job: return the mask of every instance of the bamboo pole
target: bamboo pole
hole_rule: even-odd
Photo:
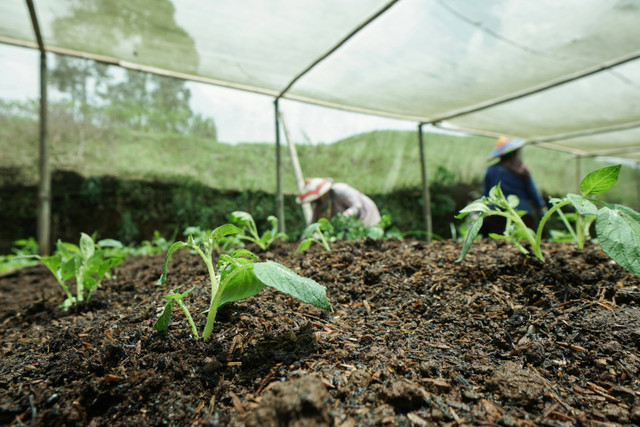
[[[304,177],[300,165],[294,142],[291,138],[283,113],[280,111],[279,116],[285,136],[289,150],[289,152],[296,181],[298,193],[302,193],[304,186]],[[302,203],[301,205],[306,225],[310,225],[313,217],[313,212],[310,203]]]

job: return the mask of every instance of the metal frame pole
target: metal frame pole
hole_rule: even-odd
[[[275,114],[276,150],[276,208],[279,228],[279,232],[286,233],[284,213],[284,202],[282,186],[282,171],[281,152],[280,133],[279,110],[279,98],[275,98],[274,102]]]
[[[581,173],[581,163],[582,157],[580,156],[576,156],[575,173],[575,187],[577,192],[580,193]]]
[[[640,162],[636,161],[634,169],[635,173],[636,183],[636,189],[637,193],[636,202],[634,208],[636,210],[640,209],[640,205],[637,200],[640,200],[640,174],[639,176]]]
[[[418,126],[418,133],[421,167],[422,189],[423,211],[423,219],[425,223],[427,235],[426,236],[426,241],[431,244],[432,240],[432,222],[430,198],[430,192],[427,175],[427,168],[422,127],[424,123],[420,123]]]
[[[40,52],[40,117],[39,140],[39,174],[37,218],[37,236],[40,255],[50,255],[51,224],[51,175],[49,157],[49,148],[47,138],[47,64],[46,53],[37,18],[34,5],[32,0],[26,0],[35,34],[37,39]]]

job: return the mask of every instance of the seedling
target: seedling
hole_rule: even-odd
[[[584,249],[584,244],[586,240],[590,239],[590,230],[591,226],[596,219],[596,215],[582,215],[576,212],[563,213],[560,209],[557,212],[566,228],[566,231],[558,230],[553,229],[549,231],[551,237],[550,240],[554,242],[575,242],[579,250]],[[552,204],[556,204],[562,201],[562,199],[553,198],[549,200]]]
[[[271,229],[266,231],[261,235],[258,234],[257,228],[254,220],[251,214],[241,211],[233,211],[230,216],[230,221],[239,227],[243,231],[238,237],[243,240],[251,241],[260,247],[264,251],[268,249],[269,247],[275,240],[280,239],[286,240],[289,238],[286,234],[278,232],[278,218],[272,215],[268,216],[267,221],[271,224]]]
[[[33,256],[41,261],[52,273],[65,293],[66,298],[60,307],[65,311],[74,305],[85,300],[85,291],[87,292],[86,301],[88,301],[99,286],[102,280],[111,268],[121,263],[123,259],[119,257],[107,255],[103,248],[95,244],[92,238],[85,233],[81,233],[79,246],[58,240],[55,253],[50,256]],[[72,295],[70,281],[74,277],[76,282],[76,294]]]
[[[536,234],[526,226],[522,219],[525,212],[516,209],[519,203],[518,197],[514,195],[504,196],[499,184],[490,189],[488,196],[484,196],[462,209],[456,218],[462,218],[471,213],[479,213],[469,226],[469,229],[464,239],[462,252],[458,260],[464,259],[471,245],[475,239],[483,223],[484,218],[493,215],[501,216],[506,218],[506,223],[505,230],[502,235],[491,233],[490,237],[497,239],[502,239],[510,241],[520,249],[523,253],[527,254],[530,252],[520,243],[524,240],[528,241],[536,257],[543,261],[544,260],[540,247],[540,241],[536,239]],[[541,220],[540,224],[542,227],[543,223]]]
[[[215,250],[220,253],[225,252],[229,252],[236,248],[244,247],[244,244],[240,238],[235,234],[224,236],[217,241],[213,243]],[[184,236],[190,236],[198,246],[208,240],[212,230],[210,229],[202,229],[197,226],[190,226],[185,229],[183,233]]]
[[[295,253],[301,252],[309,248],[314,243],[318,244],[328,251],[331,250],[324,232],[328,232],[333,230],[332,224],[325,218],[321,218],[316,222],[311,224],[305,228],[301,237],[301,241]]]
[[[507,218],[507,226],[504,235],[490,234],[495,238],[507,238],[514,242],[524,253],[528,253],[518,239],[525,239],[530,243],[535,256],[544,262],[540,247],[543,229],[549,218],[563,207],[572,204],[579,215],[583,216],[576,229],[570,228],[578,243],[583,243],[591,217],[595,216],[595,226],[598,242],[606,254],[624,268],[640,278],[640,214],[632,209],[622,205],[608,203],[594,198],[610,189],[618,181],[621,165],[616,165],[603,168],[590,173],[582,180],[580,187],[581,195],[570,193],[563,199],[554,200],[550,209],[541,219],[536,233],[525,226],[521,218],[524,213],[514,210],[518,203],[517,197],[511,196],[506,198],[498,185],[492,188],[488,197],[483,197],[464,208],[456,218],[461,218],[472,212],[479,212],[464,240],[461,254],[458,261],[463,260],[480,229],[484,218],[491,215],[500,215]]]
[[[332,230],[326,230],[330,241],[343,240],[355,240],[365,238],[370,238],[376,240],[384,237],[385,233],[384,229],[390,225],[391,221],[389,215],[384,215],[381,219],[380,223],[373,226],[367,226],[355,216],[346,216],[340,213],[331,218],[329,221],[332,226]]]
[[[164,309],[162,314],[157,321],[154,327],[157,330],[161,331],[167,329],[170,322],[171,314],[175,302],[177,302],[183,311],[192,330],[194,337],[198,338],[198,332],[194,321],[188,309],[183,300],[195,287],[192,287],[184,293],[177,292],[177,289],[172,290],[169,295],[164,296],[164,298],[169,300]]]
[[[34,238],[32,237],[26,239],[20,239],[13,242],[13,246],[11,250],[14,253],[6,255],[0,255],[0,274],[19,269],[23,267],[31,266],[37,264],[38,261],[33,259],[32,255],[36,255],[38,251],[38,244]]]
[[[332,311],[332,308],[326,297],[326,288],[311,279],[301,277],[283,265],[271,261],[259,262],[257,256],[245,249],[238,249],[229,254],[221,254],[215,267],[213,263],[212,255],[218,242],[227,236],[239,234],[243,231],[231,224],[226,224],[215,229],[202,242],[196,242],[190,234],[187,242],[179,241],[173,244],[166,255],[158,285],[165,285],[167,278],[167,269],[172,253],[183,247],[190,248],[200,255],[207,267],[211,283],[211,299],[202,338],[207,341],[211,335],[217,311],[220,307],[227,303],[247,298],[257,294],[266,286],[271,287],[322,309]],[[183,300],[191,290],[181,294],[174,290],[164,298],[170,299],[162,314],[154,326],[155,330],[162,331],[168,328],[173,303],[176,300],[185,313],[191,326],[194,338],[198,339],[199,335],[192,318]]]

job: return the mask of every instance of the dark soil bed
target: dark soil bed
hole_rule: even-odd
[[[454,263],[460,252],[460,242],[370,241],[336,243],[330,253],[316,247],[296,256],[293,244],[278,243],[259,258],[278,261],[326,286],[335,313],[327,313],[269,289],[252,298],[225,306],[219,313],[210,341],[192,340],[189,327],[178,307],[168,332],[158,333],[152,327],[164,304],[163,296],[172,286],[197,287],[187,299],[201,331],[208,299],[208,279],[204,263],[186,250],[173,255],[166,287],[157,287],[163,256],[130,258],[115,269],[116,278],[103,284],[89,303],[68,312],[58,310],[63,294],[49,272],[40,265],[0,277],[1,307],[0,425],[85,425],[98,426],[139,425],[355,426],[492,425],[640,425],[640,281],[616,265],[593,244],[580,253],[570,244],[545,244],[546,266],[502,242],[486,240],[475,244],[464,262]]]

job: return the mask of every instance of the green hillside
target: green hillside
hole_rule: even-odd
[[[84,176],[112,175],[124,179],[142,179],[166,182],[188,180],[198,181],[212,188],[274,192],[276,176],[274,143],[231,145],[204,138],[167,133],[149,133],[127,130],[111,131],[73,128],[52,121],[50,136],[52,169],[74,170]],[[345,181],[367,193],[387,193],[397,189],[416,188],[420,186],[420,165],[417,132],[401,131],[375,131],[353,136],[333,144],[312,145],[297,145],[297,151],[304,176],[331,176],[337,181]],[[431,179],[440,166],[451,172],[459,182],[480,182],[488,163],[487,156],[495,141],[489,138],[427,133],[425,139],[428,172]],[[29,183],[37,182],[38,131],[35,123],[28,120],[7,120],[0,128],[0,166],[19,174],[18,180]],[[523,155],[542,191],[548,194],[560,194],[577,190],[575,159],[569,155],[531,146],[524,148]],[[624,167],[621,179],[608,196],[609,200],[616,201],[638,208],[637,185],[637,171]],[[287,146],[282,146],[284,192],[294,195],[296,187]],[[582,159],[581,176],[605,164],[591,159]]]

